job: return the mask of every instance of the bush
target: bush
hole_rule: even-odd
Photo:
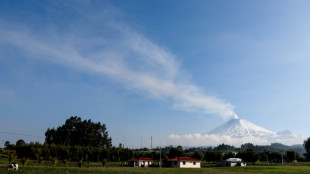
[[[101,161],[102,163],[102,165],[104,168],[107,162],[107,159],[105,159]]]
[[[28,161],[28,159],[27,158],[23,158],[20,160],[23,166],[27,166],[26,165]]]
[[[78,167],[80,167],[81,168],[83,164],[83,160],[79,160],[78,163]]]

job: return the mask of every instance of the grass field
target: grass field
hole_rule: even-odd
[[[274,174],[272,173],[285,174],[305,174],[310,173],[310,166],[248,166],[246,167],[214,167],[195,169],[188,169],[166,168],[144,168],[122,167],[108,167],[102,168],[104,167],[90,168],[63,168],[59,167],[55,168],[51,167],[22,167],[17,171],[8,171],[5,167],[1,167],[0,172],[2,174],[16,173],[25,174],[85,174],[89,174],[112,173],[110,174],[117,173],[124,173],[129,174],[140,173],[161,174],[159,173],[166,174],[193,174],[197,173],[218,174],[225,174],[233,173],[237,174],[254,173],[270,174],[268,173]]]
[[[82,174],[119,173],[133,174],[137,173],[164,174],[193,174],[205,173],[210,174],[240,174],[250,173],[271,174],[303,174],[310,173],[310,162],[286,163],[285,162],[285,166],[281,166],[281,163],[271,163],[259,162],[255,164],[255,166],[250,165],[246,167],[213,167],[216,165],[212,163],[202,162],[202,168],[198,169],[188,169],[166,168],[147,168],[121,167],[125,163],[119,162],[108,162],[103,168],[101,162],[92,162],[89,164],[85,162],[83,163],[81,168],[78,167],[78,162],[69,161],[67,164],[67,168],[63,161],[59,161],[54,167],[53,162],[48,160],[43,160],[40,164],[35,160],[28,160],[26,166],[22,165],[20,160],[15,160],[15,162],[19,164],[20,169],[17,171],[8,171],[7,169],[8,163],[7,159],[0,158],[0,174],[9,174],[13,173],[24,174]]]

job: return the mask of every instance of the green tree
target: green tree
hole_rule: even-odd
[[[74,116],[76,117],[71,117],[67,119],[64,125],[57,127],[57,129],[54,128],[50,129],[49,127],[45,133],[45,141],[49,144],[53,143],[59,145],[79,146],[98,147],[112,147],[112,139],[108,135],[105,124],[101,124],[100,122],[96,123],[92,122],[90,119],[82,121],[81,117]]]
[[[282,161],[282,154],[278,152],[274,152],[270,153],[269,157],[269,161],[272,162],[277,163],[281,163]]]
[[[214,148],[215,151],[228,152],[234,151],[235,149],[235,147],[233,146],[228,145],[224,144],[221,144]]]
[[[304,144],[303,144],[306,151],[306,159],[309,160],[310,160],[310,136],[308,139],[304,141]]]
[[[253,149],[256,147],[251,143],[244,143],[246,144],[242,144],[240,149],[243,151],[246,151],[248,149]]]
[[[206,151],[204,157],[205,161],[210,162],[215,161],[215,152],[210,149]]]
[[[237,155],[237,157],[239,157],[243,159],[244,161],[248,162],[252,162],[253,164],[259,160],[260,158],[259,154],[253,149],[247,149],[246,152],[239,152]]]
[[[17,141],[16,144],[16,148],[23,147],[27,145],[24,140],[21,139]]]
[[[25,166],[26,166],[26,165],[28,161],[28,159],[26,158],[22,158],[21,161],[22,165]]]
[[[224,156],[222,152],[218,151],[213,151],[210,150],[206,151],[206,152],[204,157],[206,161],[211,162],[215,162],[222,161]]]
[[[11,152],[7,154],[8,159],[10,164],[15,161],[15,160],[17,157],[15,153]]]
[[[286,154],[287,159],[291,162],[292,162],[297,159],[297,155],[295,151],[287,151]]]
[[[270,159],[269,158],[270,152],[266,150],[262,151],[264,152],[259,153],[260,157],[260,161],[264,161],[269,162]]]
[[[229,153],[225,153],[223,157],[224,161],[225,160],[229,158],[234,158],[235,156],[236,155],[232,152],[227,152]]]
[[[224,156],[222,152],[218,151],[216,151],[215,154],[215,160],[216,162],[221,161],[223,160],[223,156]]]
[[[168,155],[170,159],[171,158],[172,158],[185,156],[185,152],[181,149],[183,148],[173,148],[171,149],[170,150]]]
[[[192,158],[193,158],[197,159],[202,160],[204,155],[203,154],[202,152],[197,150],[197,152],[196,150],[192,156]]]
[[[4,146],[7,148],[11,148],[12,145],[11,145],[10,141],[5,141]]]

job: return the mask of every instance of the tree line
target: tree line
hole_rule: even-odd
[[[248,143],[244,144],[239,148],[230,145],[222,144],[215,147],[209,147],[207,148],[199,147],[183,149],[182,146],[172,147],[174,146],[168,146],[161,148],[158,147],[150,150],[146,148],[142,149],[134,149],[124,148],[121,143],[118,147],[112,146],[112,139],[108,134],[105,124],[95,123],[90,120],[82,120],[80,117],[72,116],[61,126],[54,128],[48,128],[45,134],[45,142],[41,144],[37,142],[32,142],[28,144],[23,140],[18,140],[15,145],[7,141],[5,145],[7,148],[16,150],[17,157],[21,159],[35,159],[39,162],[43,160],[49,160],[53,159],[69,161],[127,161],[141,157],[149,157],[158,162],[160,159],[186,156],[210,162],[217,162],[234,157],[241,158],[245,161],[254,163],[259,160],[262,161],[266,161],[274,163],[278,163],[283,161],[288,162],[310,160],[310,137],[304,143],[303,150],[301,150],[295,146],[293,147],[287,146],[277,143],[271,144],[271,146],[259,146]],[[306,152],[301,154],[297,152]]]
[[[70,146],[51,144],[46,143],[42,144],[38,143],[39,142],[34,143],[32,142],[28,144],[22,140],[18,140],[14,148],[16,151],[16,155],[21,159],[25,158],[28,159],[34,159],[38,161],[56,159],[60,160],[73,161],[84,161],[95,162],[107,160],[108,161],[127,161],[133,158],[133,152],[131,149],[120,147],[108,147],[104,148],[100,147],[76,146]]]

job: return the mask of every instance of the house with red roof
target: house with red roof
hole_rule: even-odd
[[[201,160],[195,159],[196,158],[186,157],[174,157],[176,158],[164,159],[163,161],[165,165],[165,166],[169,167],[182,168],[200,168],[201,166]]]
[[[153,160],[151,158],[147,158],[141,157],[139,158],[134,160],[134,167],[147,167],[153,163]]]

